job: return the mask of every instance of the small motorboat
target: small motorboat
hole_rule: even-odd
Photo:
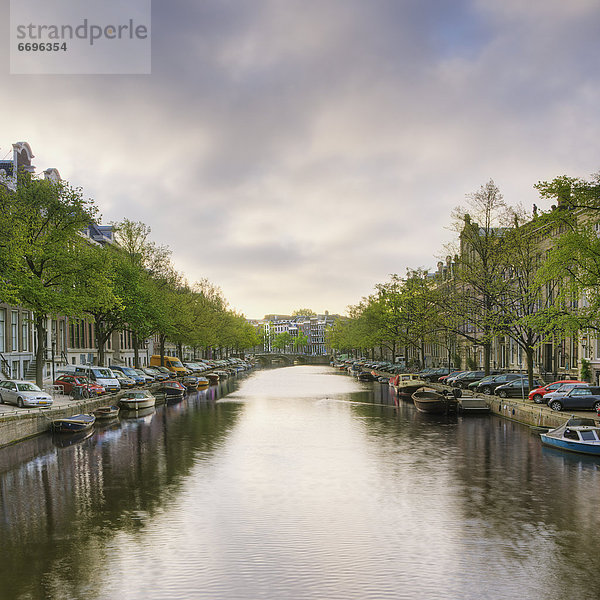
[[[96,419],[95,415],[89,414],[78,414],[70,417],[66,417],[54,419],[51,423],[51,430],[56,433],[72,433],[85,431],[91,429]]]
[[[358,372],[357,379],[360,381],[370,382],[371,381],[375,381],[375,376],[371,373],[367,371],[363,371],[359,373]]]
[[[541,441],[543,445],[567,451],[591,455],[600,456],[600,427],[592,418],[578,418],[572,417],[560,426],[545,433],[540,434]]]
[[[99,407],[93,411],[93,414],[96,418],[96,420],[107,420],[112,419],[118,417],[120,410],[118,406],[113,405],[111,406],[103,406]]]
[[[215,384],[219,382],[220,378],[218,374],[214,372],[210,372],[212,373],[207,373],[206,376],[211,384]]]
[[[159,391],[166,394],[166,401],[177,399],[182,399],[187,388],[181,383],[175,380],[169,380],[164,382],[159,389]]]
[[[126,410],[139,410],[147,408],[154,407],[156,403],[155,397],[147,390],[133,390],[125,393],[119,400],[119,405]]]
[[[198,389],[203,389],[207,388],[210,384],[209,380],[205,377],[204,376],[200,376],[199,378],[198,376]]]
[[[416,374],[408,373],[400,374],[390,378],[389,384],[392,385],[398,394],[406,399],[410,399],[415,392],[420,388],[426,385],[426,382]]]
[[[181,383],[189,390],[194,390],[198,389],[199,381],[199,377],[191,375],[189,376],[184,377]]]
[[[446,413],[456,410],[458,401],[453,395],[449,395],[431,388],[423,387],[412,394],[412,398],[416,408],[419,412],[428,413]]]

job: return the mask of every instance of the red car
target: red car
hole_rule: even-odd
[[[105,388],[97,383],[88,380],[88,378],[84,376],[78,376],[65,374],[60,376],[54,381],[54,385],[63,387],[64,394],[69,395],[75,387],[85,388],[89,390],[90,395],[100,395],[105,393]]]
[[[459,370],[460,371],[452,371],[448,374],[440,377],[438,378],[438,382],[446,384],[448,378],[453,377],[457,375],[462,372],[464,372]]]
[[[565,383],[582,384],[588,384],[588,382],[570,379],[571,380],[559,380],[545,386],[539,387],[532,390],[528,395],[528,399],[534,402],[539,404],[544,403],[543,397],[548,393],[556,391]]]

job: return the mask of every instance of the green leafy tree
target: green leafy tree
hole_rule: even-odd
[[[293,344],[293,338],[289,332],[286,331],[276,334],[273,341],[273,346],[281,351],[285,352],[286,349]]]
[[[46,322],[49,315],[78,313],[82,307],[82,296],[76,292],[76,285],[81,276],[81,260],[86,254],[84,245],[88,243],[80,234],[95,218],[97,211],[93,201],[84,199],[81,189],[71,187],[66,181],[55,182],[37,179],[26,173],[20,173],[15,192],[0,186],[0,232],[4,233],[0,253],[0,263],[3,267],[2,279],[5,285],[1,294],[4,299],[14,300],[32,311],[34,326],[37,334],[36,359],[36,381],[41,386],[46,350]]]
[[[506,281],[497,275],[504,270],[505,259],[503,241],[505,233],[510,224],[510,212],[498,188],[491,179],[476,192],[467,196],[468,208],[457,207],[453,214],[456,229],[459,234],[460,246],[453,289],[443,302],[443,312],[446,316],[448,327],[454,326],[454,333],[460,335],[472,343],[483,347],[484,371],[489,375],[491,356],[491,345],[502,325],[495,306],[507,286]]]
[[[293,347],[296,352],[300,352],[303,349],[308,346],[309,340],[306,334],[302,332],[298,332],[298,333],[293,339]]]
[[[317,312],[316,314],[312,309],[306,308],[302,308],[295,310],[292,312],[292,316],[317,316]]]

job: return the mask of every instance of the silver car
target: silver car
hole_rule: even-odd
[[[26,381],[14,380],[0,381],[0,403],[9,403],[17,405],[19,407],[50,407],[53,403],[53,398],[47,393],[41,390],[36,384]]]

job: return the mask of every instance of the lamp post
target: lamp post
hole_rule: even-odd
[[[52,372],[52,382],[54,385],[55,377],[55,360],[56,338],[56,332],[52,332],[51,337],[51,350]]]

